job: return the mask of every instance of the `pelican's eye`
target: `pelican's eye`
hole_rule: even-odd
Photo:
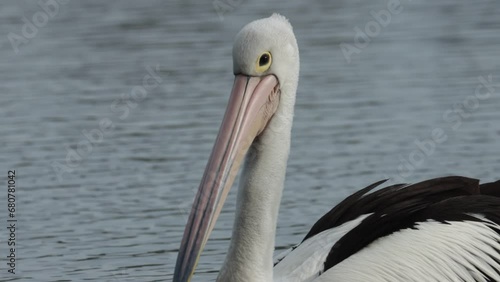
[[[270,67],[272,63],[272,57],[270,52],[266,52],[262,53],[256,63],[256,69],[259,73],[267,71]]]

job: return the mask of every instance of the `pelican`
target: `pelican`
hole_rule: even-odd
[[[233,48],[233,70],[235,78],[225,114],[191,211],[178,254],[173,281],[184,282],[191,280],[199,258],[218,217],[241,163],[244,164],[239,186],[234,226],[226,259],[216,281],[231,282],[312,281],[398,281],[500,281],[500,181],[482,184],[477,180],[464,177],[454,176],[433,179],[410,185],[400,184],[373,190],[385,181],[377,182],[351,195],[318,220],[313,226],[302,242],[277,259],[273,259],[278,212],[284,184],[286,166],[289,153],[292,123],[299,72],[299,50],[291,25],[285,17],[275,14],[249,23],[237,34]]]

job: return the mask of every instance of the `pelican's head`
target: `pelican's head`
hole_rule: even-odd
[[[212,230],[242,161],[250,146],[258,136],[273,131],[280,130],[274,121],[271,129],[270,121],[274,118],[280,118],[291,123],[299,70],[299,54],[296,40],[291,26],[287,19],[280,15],[274,13],[271,17],[254,21],[248,24],[237,34],[233,48],[233,71],[235,75],[235,80],[226,111],[218,136],[197,193],[183,237],[177,260],[174,277],[174,282],[185,282],[190,281],[199,257]]]
[[[233,71],[236,76],[241,75],[256,77],[262,77],[270,75],[274,75],[278,80],[285,95],[295,95],[294,91],[286,91],[288,87],[296,86],[298,80],[299,68],[299,53],[297,44],[292,27],[288,20],[284,17],[278,14],[274,14],[270,17],[254,21],[248,24],[237,34],[233,48]]]

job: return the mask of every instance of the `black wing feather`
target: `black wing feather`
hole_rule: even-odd
[[[390,186],[368,194],[366,194],[387,180],[383,180],[372,184],[348,197],[336,206],[317,221],[305,237],[303,241],[321,232],[340,225],[348,221],[353,220],[362,215],[367,214],[384,211],[390,208],[398,209],[399,207],[414,203],[412,202],[430,204],[450,197],[462,195],[475,195],[480,193],[478,186],[479,180],[455,176],[450,176],[428,180],[411,185],[403,184],[398,184]]]
[[[431,219],[445,223],[452,221],[482,221],[470,214],[480,214],[488,220],[500,225],[500,181],[479,185],[479,180],[457,176],[431,179],[411,185],[403,184],[392,185],[370,193],[368,193],[387,180],[383,180],[370,185],[346,198],[317,221],[305,237],[303,241],[319,233],[347,222],[365,214],[371,214],[339,240],[331,249],[324,264],[323,272],[334,266],[379,238],[389,235],[401,229],[414,228],[416,224]]]
[[[489,220],[500,225],[500,181],[479,185],[479,180],[454,176],[434,179],[403,187],[391,186],[367,195],[351,205],[351,208],[362,209],[355,214],[371,214],[339,240],[331,249],[324,264],[324,272],[362,249],[377,239],[391,234],[399,230],[410,228],[414,228],[416,224],[432,219],[446,224],[452,221],[482,221],[470,214],[480,214]]]

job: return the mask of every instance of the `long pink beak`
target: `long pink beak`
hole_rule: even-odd
[[[184,233],[177,259],[173,282],[185,282],[190,281],[201,253],[214,226],[243,159],[246,153],[256,137],[263,132],[271,118],[278,108],[280,92],[277,78],[273,74],[261,77],[252,77],[237,74],[223,121],[197,193]]]

